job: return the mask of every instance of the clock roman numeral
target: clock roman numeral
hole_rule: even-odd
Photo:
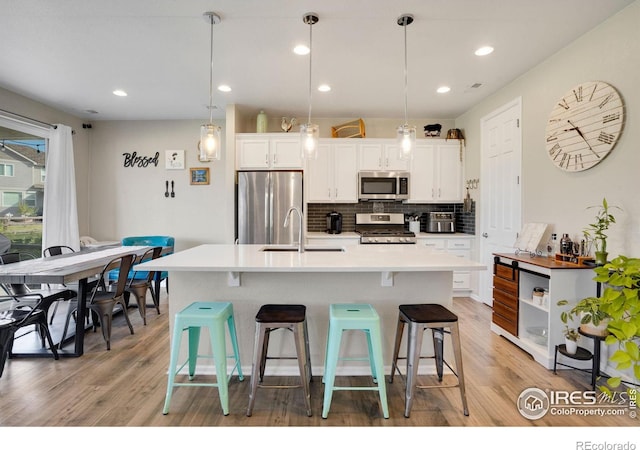
[[[556,159],[561,152],[561,148],[559,144],[556,143],[554,146],[549,149],[549,153],[550,157],[554,157],[554,161]]]
[[[563,167],[566,162],[566,166],[564,167],[568,168],[571,157],[569,154],[565,153],[563,153],[562,159],[559,164],[561,168],[562,167]]]
[[[599,136],[597,140],[606,144],[611,144],[614,140],[615,136],[612,134],[606,133],[603,131],[601,131]]]
[[[574,88],[573,92],[575,96],[577,102],[582,102],[583,98],[583,87],[581,86],[579,86],[577,92]]]
[[[613,95],[614,94],[609,93],[602,101],[599,105],[599,108],[602,109],[606,104],[607,103],[612,99]]]
[[[603,116],[603,124],[614,121],[620,119],[620,113],[618,112],[615,113],[607,114]]]
[[[575,156],[576,162],[576,167],[577,167],[579,163],[580,167],[580,168],[584,169],[584,165],[582,155],[580,152],[579,154]]]
[[[595,94],[597,87],[597,83],[596,83],[593,88],[593,90],[591,94],[590,95],[589,100],[590,102],[593,98],[594,93]]]
[[[566,110],[568,110],[570,108],[568,103],[567,102],[564,98],[557,104],[562,107]]]
[[[557,132],[555,132],[551,135],[547,136],[546,141],[549,142],[557,140]]]

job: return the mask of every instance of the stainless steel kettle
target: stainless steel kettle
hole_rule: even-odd
[[[342,231],[342,214],[338,212],[333,211],[326,215],[326,232],[329,234],[340,234]]]

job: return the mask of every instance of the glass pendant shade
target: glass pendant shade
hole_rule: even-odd
[[[411,160],[413,152],[416,142],[416,128],[412,126],[405,124],[397,128],[397,134],[396,138],[399,150],[398,157],[402,160]]]
[[[308,119],[307,123],[300,126],[300,143],[301,157],[304,159],[316,159],[318,154],[319,140],[319,126],[311,123],[312,74],[312,58],[313,54],[312,49],[312,26],[319,21],[317,13],[306,13],[303,17],[303,22],[309,25],[309,68],[308,113]]]
[[[317,157],[319,142],[319,125],[308,123],[301,125],[300,129],[301,151],[301,157],[305,159],[316,159]]]
[[[201,128],[199,150],[199,160],[203,162],[221,159],[221,128],[212,123],[201,125]]]

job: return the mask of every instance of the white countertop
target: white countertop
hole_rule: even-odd
[[[353,232],[345,232],[338,234],[331,234],[324,232],[308,232],[306,235],[307,238],[318,239],[347,239],[360,238],[360,234]],[[462,238],[471,239],[475,239],[475,235],[463,233],[431,233],[421,232],[415,235],[420,239],[424,238],[437,239],[458,239]]]
[[[423,246],[411,245],[349,245],[339,246],[345,251],[331,252],[307,251],[303,253],[295,251],[284,251],[269,252],[261,251],[266,245],[225,245],[205,244],[175,253],[137,266],[137,269],[174,271],[253,272],[410,272],[433,271],[485,270],[486,266],[471,260],[437,252]],[[308,246],[308,248],[321,248],[322,246]],[[286,246],[271,246],[281,248]]]

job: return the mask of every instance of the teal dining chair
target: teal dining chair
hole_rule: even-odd
[[[163,256],[173,253],[175,241],[174,237],[170,236],[156,235],[149,235],[145,236],[129,236],[122,238],[121,245],[126,246],[138,246],[163,247],[162,257]],[[168,272],[160,271],[156,273],[154,284],[152,288],[154,292],[155,298],[159,300],[159,287],[161,281],[165,280],[167,294],[169,290]],[[145,280],[148,276],[148,272],[144,271],[135,271],[135,264],[130,271],[128,278],[136,280]],[[109,272],[109,281],[113,282],[118,279],[119,273],[117,269]]]

